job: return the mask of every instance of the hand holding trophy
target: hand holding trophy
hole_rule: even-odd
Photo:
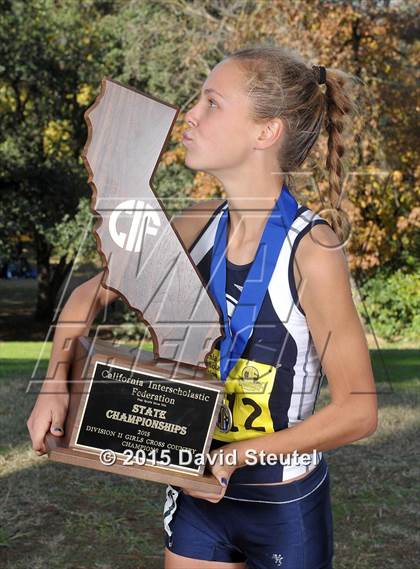
[[[204,362],[214,343],[221,334],[219,314],[215,304],[205,288],[198,272],[149,184],[177,115],[178,109],[117,82],[105,78],[99,97],[84,114],[90,130],[83,154],[93,192],[92,208],[101,218],[94,230],[105,271],[102,286],[122,297],[150,325],[155,352],[118,347],[95,338],[78,337],[67,380],[70,397],[63,438],[48,433],[45,440],[49,458],[56,461],[181,486],[186,489],[220,495],[224,489],[212,474],[204,474],[205,462],[223,400],[223,384],[209,375]]]

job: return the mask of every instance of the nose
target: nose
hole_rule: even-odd
[[[185,115],[185,120],[190,127],[196,127],[198,123],[198,122],[195,110],[196,110],[196,105],[194,105]]]

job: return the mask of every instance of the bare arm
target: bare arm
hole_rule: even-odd
[[[310,452],[314,449],[321,451],[332,449],[371,435],[377,428],[377,405],[374,379],[366,340],[361,323],[352,298],[346,259],[341,249],[324,248],[319,242],[332,247],[339,243],[331,228],[320,225],[315,227],[301,240],[296,255],[304,286],[299,296],[317,352],[322,358],[322,366],[327,376],[331,397],[331,403],[292,428],[286,429],[247,441],[226,445],[226,452],[237,449],[239,466],[246,463],[246,449],[251,448],[269,453],[293,453],[294,449],[301,453]],[[312,241],[310,233],[317,239]]]
[[[67,379],[70,364],[73,358],[77,337],[88,335],[92,324],[99,311],[119,297],[116,293],[106,289],[101,284],[104,273],[100,273],[75,289],[67,301],[60,315],[54,335],[52,350],[46,378],[43,383],[41,390],[27,423],[32,441],[33,449],[40,454],[47,452],[44,440],[46,434],[49,430],[54,436],[63,436],[65,419],[67,414],[69,398]],[[212,212],[223,200],[208,200],[193,205],[172,219],[172,225],[188,250],[201,229],[209,218]]]
[[[100,284],[104,274],[102,272],[79,286],[72,292],[60,315],[56,328],[47,375],[43,388],[45,390],[54,390],[57,384],[66,383],[70,363],[74,355],[75,339],[80,336],[88,335],[93,322],[100,311],[119,296],[112,291],[106,289]]]
[[[88,335],[93,321],[101,309],[117,298],[117,294],[102,287],[101,282],[104,273],[100,273],[76,288],[69,297],[61,313],[56,327],[46,379],[44,381],[32,412],[27,422],[27,426],[31,436],[33,449],[41,455],[47,451],[44,440],[48,429],[54,436],[62,436],[64,432],[64,423],[67,412],[69,396],[68,391],[67,378],[75,347],[77,336]]]
[[[58,384],[62,383],[66,384],[70,363],[73,358],[75,346],[75,339],[79,336],[88,335],[89,331],[94,320],[101,309],[118,298],[117,294],[101,286],[103,276],[102,272],[76,288],[70,296],[61,313],[54,336],[53,345],[46,380],[43,386],[43,390],[50,390],[59,389]],[[180,237],[186,248],[190,247],[201,229],[209,218],[211,213],[223,200],[204,200],[191,206],[176,216],[171,221],[173,227]],[[53,380],[53,384],[47,380]]]

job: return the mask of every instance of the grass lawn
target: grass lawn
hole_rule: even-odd
[[[165,486],[51,462],[45,456],[37,457],[31,449],[26,422],[36,398],[35,390],[27,391],[28,383],[35,369],[35,378],[42,379],[48,360],[51,345],[40,342],[0,342],[0,504],[0,569],[157,569],[163,567],[163,545],[162,512]],[[370,438],[326,453],[331,475],[335,528],[335,569],[390,569],[416,566],[419,544],[416,530],[418,471],[418,390],[420,383],[420,353],[413,348],[397,349],[393,345],[370,351],[378,385],[380,406],[380,420],[377,432]],[[321,391],[318,409],[328,402],[328,390],[324,387]]]

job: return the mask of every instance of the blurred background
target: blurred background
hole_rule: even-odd
[[[331,469],[335,525],[337,569],[386,569],[402,562],[414,567],[419,542],[413,519],[418,513],[414,495],[418,470],[418,397],[420,381],[419,169],[418,120],[419,7],[415,1],[227,0],[0,0],[0,531],[0,568],[158,568],[163,566],[162,485],[52,463],[32,452],[26,422],[37,396],[34,389],[27,393],[30,380],[43,378],[48,362],[54,324],[70,290],[102,269],[92,232],[94,218],[89,208],[91,194],[81,156],[87,133],[83,114],[99,94],[101,78],[110,77],[178,107],[180,113],[152,182],[156,195],[170,200],[169,216],[198,199],[224,195],[216,179],[185,167],[182,140],[185,113],[194,103],[209,72],[227,53],[254,43],[285,45],[296,49],[311,63],[348,70],[363,81],[360,91],[361,116],[354,120],[353,137],[346,148],[350,168],[346,179],[344,207],[352,222],[352,233],[346,248],[354,297],[368,340],[380,401],[380,425],[374,437],[326,453]],[[325,133],[296,178],[300,200],[321,213],[327,188]],[[152,347],[148,330],[119,300],[94,322],[102,337],[131,344],[144,340]],[[328,389],[322,388],[319,408],[328,402]]]

